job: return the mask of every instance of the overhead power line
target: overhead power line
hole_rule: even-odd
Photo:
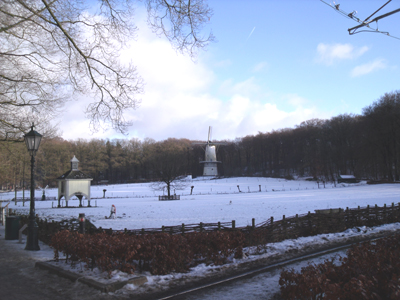
[[[333,4],[327,2],[323,0],[319,0],[332,8],[337,12],[342,15],[359,23],[359,25],[353,27],[348,29],[349,34],[351,35],[362,32],[366,32],[381,33],[390,37],[400,40],[400,38],[389,34],[389,32],[379,30],[378,25],[378,21],[389,16],[394,14],[400,12],[400,8],[381,15],[376,17],[371,20],[368,20],[372,17],[383,8],[393,0],[388,1],[374,12],[368,17],[364,20],[362,20],[356,16],[357,12],[358,11],[354,11],[350,13],[345,12],[344,10],[340,9],[340,4],[336,4],[333,0]],[[375,23],[375,27],[371,26]]]

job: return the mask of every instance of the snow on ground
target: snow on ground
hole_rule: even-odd
[[[254,217],[257,224],[263,222],[272,216],[277,220],[282,219],[283,214],[287,217],[303,214],[318,209],[355,207],[360,206],[389,204],[399,202],[400,184],[367,185],[365,182],[355,185],[340,184],[335,186],[331,183],[327,183],[324,189],[321,183],[319,190],[317,183],[303,180],[290,180],[266,178],[245,178],[229,178],[216,180],[200,179],[189,181],[186,189],[182,191],[176,191],[181,200],[173,201],[159,201],[157,196],[163,192],[154,192],[150,187],[150,183],[97,186],[91,186],[92,206],[98,206],[90,208],[51,208],[57,206],[57,201],[36,201],[36,213],[42,218],[58,220],[65,218],[77,218],[80,213],[85,213],[87,218],[97,227],[119,229],[159,228],[172,225],[205,223],[228,222],[235,220],[237,227],[250,225]],[[22,202],[11,202],[9,207],[25,213],[29,213],[29,201],[23,206]],[[112,203],[117,207],[117,219],[104,219],[109,216]],[[2,193],[0,198],[5,200],[14,198],[14,193]],[[57,189],[47,189],[46,195],[52,197],[57,196]],[[69,200],[69,206],[78,206],[79,200]],[[40,197],[43,193],[37,189],[35,197]],[[194,186],[193,195],[190,195],[190,186]],[[106,198],[103,198],[103,189],[107,189]],[[18,197],[22,197],[22,192],[18,192]],[[25,197],[30,194],[26,192]],[[241,192],[238,191],[238,184]]]
[[[357,184],[341,184],[336,186],[331,183],[318,187],[317,183],[303,180],[291,180],[264,178],[230,178],[215,180],[203,178],[189,181],[186,190],[175,192],[182,197],[180,201],[158,201],[159,192],[153,192],[149,183],[96,186],[91,186],[92,205],[98,206],[89,208],[51,208],[57,206],[56,201],[36,201],[36,213],[42,218],[58,220],[77,217],[82,211],[97,227],[121,229],[159,228],[164,225],[196,224],[200,222],[214,223],[219,221],[224,222],[236,220],[236,226],[250,225],[252,217],[256,219],[256,223],[260,223],[273,216],[275,220],[281,219],[283,215],[287,217],[297,214],[303,214],[317,209],[340,208],[374,205],[381,206],[399,202],[400,184],[368,185],[364,182]],[[241,260],[232,260],[230,266],[265,257],[281,254],[288,250],[323,244],[329,241],[338,241],[357,235],[366,235],[382,231],[393,231],[400,230],[400,222],[373,228],[349,229],[343,233],[327,234],[284,241],[279,243],[268,244],[266,253],[261,255],[252,255],[252,249],[246,249],[250,256]],[[139,288],[129,285],[115,293],[138,293],[150,290],[167,288],[171,281],[183,281],[205,276],[217,267],[203,265],[196,266],[187,274],[172,274],[164,276],[154,276],[147,274],[149,282]],[[271,295],[279,290],[278,284],[279,272],[257,277],[246,290],[268,290]],[[53,258],[53,252],[45,245],[41,245],[42,250],[35,254],[38,260],[49,260]],[[20,202],[10,202],[9,208],[29,214],[29,200],[24,205]],[[109,216],[112,203],[117,207],[117,219],[104,219]],[[14,197],[14,193],[0,193],[0,201],[6,202]],[[104,281],[107,276],[99,272],[87,274]],[[7,245],[23,249],[25,245],[12,241],[6,241]],[[57,189],[47,189],[46,196],[57,196]],[[123,280],[127,276],[117,272],[112,280]],[[78,206],[79,200],[70,200],[69,206]],[[299,270],[305,263],[299,263],[291,266]],[[74,271],[85,272],[79,265]],[[41,197],[42,191],[38,190],[35,197]],[[103,198],[103,189],[107,189],[106,198]],[[190,192],[190,186],[194,186],[192,196]],[[256,297],[245,296],[249,299],[260,299]],[[22,197],[22,193],[18,192],[18,197]],[[217,299],[228,299],[220,296]]]

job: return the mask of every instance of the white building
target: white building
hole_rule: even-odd
[[[68,207],[68,202],[72,196],[76,196],[79,200],[79,207],[82,207],[82,199],[84,195],[88,201],[88,207],[90,207],[90,191],[91,181],[94,180],[79,170],[78,166],[79,160],[74,156],[71,160],[71,169],[61,176],[57,178],[58,184],[58,207],[61,207],[60,202],[61,198],[64,197],[66,202],[66,207]]]

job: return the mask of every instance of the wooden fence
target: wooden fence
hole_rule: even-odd
[[[106,232],[110,234],[121,232],[132,235],[145,234],[151,234],[163,232],[173,234],[184,234],[194,232],[208,232],[222,230],[240,230],[246,235],[247,245],[258,245],[306,236],[311,236],[319,234],[341,232],[351,228],[366,226],[368,227],[381,225],[391,223],[400,222],[400,203],[396,204],[393,203],[389,206],[385,205],[381,207],[376,205],[372,206],[331,210],[319,210],[314,213],[309,212],[304,214],[287,217],[284,215],[281,220],[275,221],[273,217],[259,224],[255,225],[255,219],[252,219],[252,225],[241,227],[236,227],[236,221],[228,222],[190,224],[183,224],[176,226],[163,226],[160,228],[153,228],[130,230],[126,229],[120,230],[97,228],[86,219],[86,230],[89,234],[99,232]],[[60,230],[78,230],[79,226],[77,220],[73,220],[58,222],[47,222],[47,220],[38,220],[40,239],[47,243],[50,239],[52,234]],[[28,223],[28,216],[22,216],[22,223]]]
[[[165,195],[160,195],[159,197],[159,201],[177,200],[180,200],[180,195],[173,194],[175,195],[169,195],[171,196]]]

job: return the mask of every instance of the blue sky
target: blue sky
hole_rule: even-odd
[[[358,24],[354,21],[347,19],[319,0],[275,0],[216,0],[208,2],[214,13],[210,22],[205,29],[205,34],[211,29],[217,41],[208,46],[207,50],[199,53],[196,62],[174,51],[165,39],[155,36],[146,26],[145,11],[139,6],[134,17],[139,28],[138,37],[121,55],[122,59],[133,62],[146,83],[140,106],[135,110],[126,112],[126,118],[134,121],[127,137],[109,130],[90,134],[88,121],[79,113],[90,99],[80,98],[66,105],[67,112],[63,114],[60,129],[65,139],[88,138],[131,138],[163,140],[170,137],[194,139],[206,139],[209,126],[213,126],[213,138],[218,140],[238,138],[263,132],[293,127],[308,119],[315,118],[327,119],[343,113],[362,114],[362,109],[378,99],[385,93],[399,89],[400,40],[376,33],[363,33],[349,35],[347,29]],[[356,9],[359,19],[365,19],[387,1],[383,0],[366,1],[336,0],[342,10],[350,13]],[[380,29],[400,38],[400,12],[378,22]],[[400,1],[394,0],[374,17],[400,7]]]

